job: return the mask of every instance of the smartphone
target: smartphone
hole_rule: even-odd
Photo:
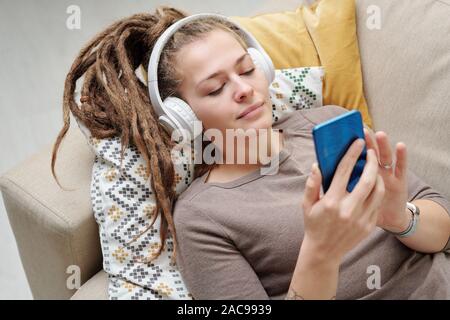
[[[326,193],[330,186],[339,163],[353,142],[359,138],[365,139],[364,134],[362,117],[360,112],[356,110],[352,110],[336,117],[319,124],[314,127],[312,132],[317,160],[322,176],[322,184],[324,193]],[[364,168],[366,161],[367,153],[366,144],[360,155],[352,172],[346,189],[350,193],[358,182]]]

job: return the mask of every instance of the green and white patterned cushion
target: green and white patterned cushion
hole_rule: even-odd
[[[301,109],[308,109],[322,106],[322,84],[324,73],[323,67],[307,67],[301,68],[280,69],[275,71],[275,78],[269,87],[273,110],[273,124],[288,116],[293,111]]]
[[[78,121],[79,126],[95,154],[91,183],[91,197],[95,219],[98,224],[103,258],[103,268],[109,275],[108,295],[110,299],[191,299],[192,297],[186,288],[176,265],[171,264],[173,245],[173,239],[169,232],[162,255],[151,264],[145,264],[135,261],[155,253],[160,243],[160,217],[157,218],[152,228],[132,242],[135,237],[145,230],[151,220],[151,213],[156,204],[149,178],[145,173],[145,162],[135,146],[130,146],[124,153],[122,176],[120,172],[120,138],[99,139],[93,138],[88,130]],[[296,110],[313,108],[322,106],[322,80],[324,72],[323,67],[310,67],[276,70],[275,80],[270,86],[274,124]],[[174,161],[176,176],[176,191],[179,195],[193,182],[193,161]],[[180,153],[174,158],[186,159],[188,155]]]

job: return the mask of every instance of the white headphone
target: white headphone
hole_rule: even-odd
[[[152,105],[158,117],[160,123],[170,134],[175,130],[181,130],[181,134],[185,137],[185,129],[190,135],[190,140],[196,138],[201,132],[194,133],[194,122],[199,121],[195,114],[189,105],[181,99],[174,97],[168,97],[162,102],[158,86],[158,66],[161,53],[170,37],[180,28],[186,24],[198,19],[206,17],[216,17],[232,23],[243,32],[248,49],[248,52],[257,68],[262,69],[269,84],[273,82],[275,75],[274,67],[271,59],[262,47],[254,37],[240,26],[223,15],[207,13],[202,13],[189,16],[181,19],[170,26],[158,39],[153,48],[149,62],[148,69],[148,89]]]

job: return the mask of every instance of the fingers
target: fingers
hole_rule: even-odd
[[[375,139],[375,135],[372,130],[368,129],[370,128],[365,127],[364,130],[364,134],[367,147],[367,149],[373,149],[376,151],[377,159],[379,159],[379,149],[377,144],[376,143]]]
[[[364,203],[357,206],[361,208],[360,210],[355,210],[359,215],[358,219],[361,225],[363,225],[369,235],[377,225],[380,217],[380,210],[379,208],[384,197],[385,193],[385,188],[383,178],[377,173],[376,182],[372,191]],[[356,204],[356,202],[353,203]]]
[[[384,197],[385,193],[385,186],[383,180],[383,179],[378,173],[377,175],[376,183],[371,193],[367,199],[365,204],[366,210],[369,214],[369,221],[372,223],[376,223],[378,216],[379,211],[378,208],[382,201]]]
[[[345,192],[349,179],[357,161],[360,155],[364,148],[365,142],[363,139],[357,139],[352,143],[344,156],[341,160],[337,168],[332,181],[329,189],[327,193],[334,194],[342,194]]]
[[[375,135],[376,141],[379,147],[379,161],[380,165],[388,165],[392,163],[393,163],[393,157],[388,137],[386,133],[382,131],[378,131]],[[390,170],[392,169],[387,169],[383,168],[383,170]]]
[[[395,149],[395,159],[392,153],[388,136],[385,132],[379,131],[375,134],[366,128],[364,128],[364,132],[367,145],[367,148],[372,148],[376,150],[380,165],[389,165],[395,161],[395,176],[400,179],[402,179],[406,176],[407,168],[407,154],[406,145],[402,142],[397,143]],[[380,170],[392,170],[383,168]]]
[[[406,146],[403,142],[399,142],[396,146],[396,157],[397,157],[395,169],[395,176],[399,179],[405,179],[407,174],[407,151]]]
[[[358,182],[353,190],[348,197],[353,201],[357,203],[360,202],[364,202],[367,198],[371,192],[375,185],[377,181],[378,171],[379,168],[374,149],[368,149],[367,152],[367,157],[365,166]]]
[[[311,208],[320,198],[320,192],[321,184],[322,180],[320,171],[317,165],[317,163],[313,163],[312,167],[312,171],[307,180],[306,183],[303,201],[302,203],[304,212],[310,212]]]

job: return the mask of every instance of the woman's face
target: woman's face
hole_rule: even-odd
[[[226,133],[225,129],[236,129],[241,128],[245,130],[252,128],[257,129],[272,127],[272,108],[269,97],[269,84],[260,68],[255,69],[255,65],[247,52],[235,38],[228,32],[221,30],[213,30],[203,38],[183,47],[177,54],[177,68],[182,73],[183,79],[180,89],[181,97],[190,105],[197,117],[202,123],[204,129],[216,128],[221,131],[224,137]],[[245,117],[239,118],[242,112],[251,106],[262,105]]]

